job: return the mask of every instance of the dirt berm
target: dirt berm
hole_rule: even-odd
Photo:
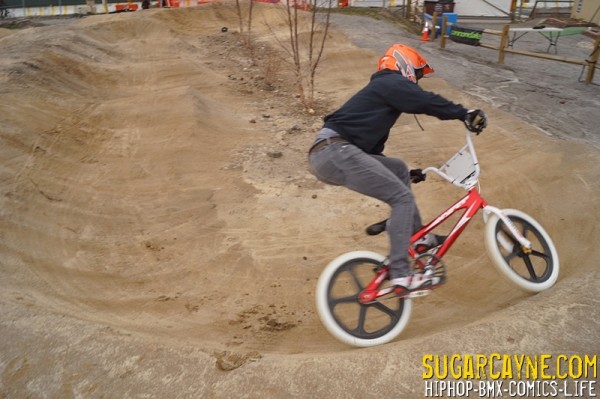
[[[390,23],[346,16],[336,18],[317,77],[317,102],[314,115],[302,111],[285,64],[271,54],[288,32],[276,6],[257,7],[254,28],[258,63],[253,66],[239,40],[233,6],[217,4],[202,7],[92,16],[58,24],[0,31],[0,316],[0,398],[416,398],[424,396],[422,356],[426,354],[597,354],[600,347],[598,267],[600,175],[598,149],[585,140],[598,133],[598,86],[577,84],[577,70],[551,88],[564,94],[533,106],[524,118],[510,104],[510,84],[488,91],[481,82],[501,75],[504,82],[523,69],[496,66],[493,53],[477,55],[478,62],[468,63],[456,46],[444,52]],[[354,249],[387,252],[387,238],[364,236],[365,226],[386,216],[386,206],[348,191],[318,183],[306,170],[306,151],[322,118],[368,81],[381,51],[394,39],[419,45],[439,73],[421,85],[469,107],[485,108],[490,120],[488,129],[475,139],[483,172],[481,182],[483,196],[494,206],[524,210],[542,223],[554,239],[561,261],[561,276],[553,289],[536,295],[525,294],[498,275],[484,252],[482,219],[476,218],[448,255],[449,283],[429,296],[415,301],[413,316],[406,331],[391,344],[361,350],[342,345],[326,332],[315,313],[314,290],[319,273],[332,258]],[[387,151],[418,167],[441,164],[464,144],[464,126],[459,122],[420,117],[422,132],[411,115],[403,115],[395,127]],[[414,189],[424,218],[434,217],[463,193],[433,177]],[[535,122],[561,114],[577,115],[583,105],[591,108],[571,124],[587,134],[575,140]],[[382,30],[376,49],[342,33],[343,18],[355,18],[354,33],[367,26]],[[463,71],[480,70],[481,80],[452,78],[443,63],[464,64]],[[547,71],[537,70],[539,86]]]

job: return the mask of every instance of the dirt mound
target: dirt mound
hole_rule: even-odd
[[[364,236],[364,226],[387,215],[386,206],[339,188],[321,185],[307,172],[305,152],[323,116],[365,83],[379,53],[354,47],[340,32],[332,32],[319,75],[317,115],[304,114],[283,65],[273,69],[267,60],[252,64],[240,44],[234,9],[225,3],[187,9],[158,10],[89,17],[71,23],[0,33],[0,131],[2,142],[0,243],[1,391],[9,397],[32,396],[228,397],[233,393],[241,397],[341,397],[345,391],[365,395],[394,392],[397,397],[420,396],[421,354],[429,352],[579,352],[598,348],[597,298],[596,266],[599,214],[593,211],[600,193],[597,149],[552,138],[500,110],[489,109],[490,128],[475,140],[483,167],[482,192],[491,204],[520,209],[540,220],[555,240],[561,259],[562,274],[555,289],[535,296],[526,295],[500,278],[484,254],[481,220],[475,221],[448,256],[449,282],[445,288],[415,303],[413,319],[400,339],[384,347],[355,351],[337,342],[321,326],[314,309],[314,286],[323,267],[338,254],[358,248],[386,252],[387,240]],[[421,132],[412,116],[404,115],[394,131],[387,151],[418,167],[442,163],[463,144],[463,124],[421,117],[426,132]],[[275,36],[286,34],[278,7],[257,7],[255,30],[262,56],[278,51]],[[425,219],[436,215],[462,193],[442,183],[416,185],[415,191]],[[422,85],[468,106],[476,101],[441,79],[431,78]],[[368,362],[359,379],[352,370]]]

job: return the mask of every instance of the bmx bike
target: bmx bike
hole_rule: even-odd
[[[534,293],[548,289],[556,282],[559,272],[559,261],[556,249],[549,235],[535,219],[523,212],[515,209],[499,209],[488,204],[480,194],[479,181],[480,168],[470,131],[466,133],[466,144],[440,168],[430,167],[423,169],[423,173],[433,172],[454,185],[466,190],[467,194],[438,216],[412,235],[409,253],[413,260],[411,266],[415,273],[423,273],[437,282],[426,290],[416,291],[404,297],[397,296],[389,282],[389,263],[387,257],[371,251],[352,251],[338,257],[329,263],[320,275],[316,289],[316,303],[319,316],[326,329],[337,339],[352,346],[367,347],[387,343],[396,338],[407,325],[411,314],[412,298],[428,294],[446,281],[446,268],[442,259],[479,210],[483,210],[485,247],[491,261],[503,276],[523,290]],[[417,253],[412,244],[432,231],[451,218],[456,213],[458,220],[446,237],[442,244],[423,253]],[[382,222],[369,227],[378,227],[383,231]]]

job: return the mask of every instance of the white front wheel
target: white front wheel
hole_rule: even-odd
[[[375,300],[367,304],[359,303],[359,295],[380,269],[385,257],[376,253],[368,251],[357,251],[344,254],[333,260],[323,271],[318,281],[316,291],[316,303],[319,316],[326,329],[336,338],[349,345],[360,347],[367,347],[383,344],[391,341],[401,333],[407,324],[411,313],[411,300],[394,297],[383,301]]]
[[[559,261],[556,249],[549,235],[537,221],[523,212],[512,209],[506,209],[502,211],[510,220],[524,237],[532,243],[531,250],[524,248],[512,234],[503,221],[495,214],[491,215],[485,226],[485,242],[487,251],[490,258],[499,271],[510,281],[526,291],[533,292],[539,292],[550,288],[557,280],[559,273]]]

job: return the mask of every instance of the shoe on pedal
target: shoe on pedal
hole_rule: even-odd
[[[421,274],[416,274],[414,275],[390,279],[390,285],[392,285],[397,296],[401,297],[418,296],[426,295],[429,293],[425,291],[427,291],[431,288],[432,282],[430,278],[425,277]]]
[[[440,246],[445,240],[448,236],[443,236],[431,233],[428,234],[414,242],[413,245],[414,250],[419,254],[427,252],[436,247]]]

